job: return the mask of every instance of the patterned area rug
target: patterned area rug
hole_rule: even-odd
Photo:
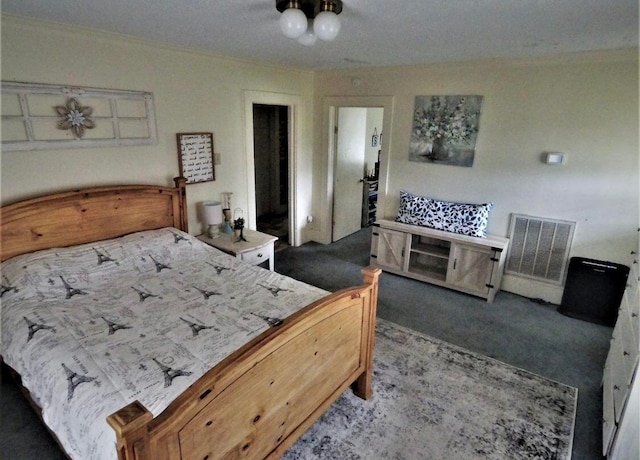
[[[374,380],[374,396],[368,401],[361,400],[349,390],[281,457],[286,460],[333,459],[337,460],[420,459],[550,459],[570,459],[578,389],[553,381],[401,327],[378,318],[377,325]]]

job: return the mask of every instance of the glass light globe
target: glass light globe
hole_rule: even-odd
[[[302,10],[295,8],[288,8],[281,14],[280,21],[280,27],[284,35],[289,38],[298,38],[305,33],[307,26],[307,18]]]
[[[315,17],[313,28],[315,33],[320,40],[330,41],[336,38],[340,30],[340,22],[337,15],[335,13],[327,11],[322,11]]]
[[[311,22],[310,22],[304,34],[300,36],[297,40],[300,44],[307,46],[311,46],[314,45],[317,40],[317,36],[314,33],[313,26]]]

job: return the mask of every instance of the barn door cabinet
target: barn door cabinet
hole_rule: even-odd
[[[374,225],[371,248],[371,263],[389,272],[457,290],[473,295],[485,298],[491,303],[500,287],[509,239],[500,237],[490,236],[479,238],[385,220],[379,220]]]

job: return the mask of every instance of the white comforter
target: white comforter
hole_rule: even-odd
[[[56,434],[71,457],[84,460],[116,458],[115,436],[105,417],[137,398],[156,416],[200,376],[231,353],[270,327],[269,320],[286,317],[327,293],[322,290],[260,268],[249,266],[176,229],[167,228],[70,248],[41,251],[13,258],[2,264],[1,316],[2,322],[2,358],[22,375],[23,383],[43,410],[44,420]]]

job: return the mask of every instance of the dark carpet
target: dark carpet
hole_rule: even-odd
[[[572,460],[601,460],[601,433],[602,403],[600,384],[612,329],[561,315],[556,310],[557,306],[533,302],[529,299],[501,291],[491,305],[482,299],[383,272],[380,282],[378,312],[380,317],[439,339],[579,389]],[[360,269],[369,264],[370,227],[330,245],[309,243],[297,248],[289,247],[276,253],[276,271],[331,291],[362,283]],[[0,458],[16,460],[31,459],[48,460],[65,458],[9,377],[3,375],[0,391]]]
[[[550,379],[578,388],[578,403],[572,460],[601,460],[602,400],[600,385],[612,330],[611,328],[567,317],[557,312],[557,305],[546,304],[503,291],[498,293],[493,304],[489,304],[483,299],[384,272],[380,279],[378,310],[379,317],[480,354],[491,357]],[[371,228],[367,228],[330,245],[310,243],[280,252],[276,255],[276,271],[328,290],[334,291],[361,282],[360,270],[369,264]]]

